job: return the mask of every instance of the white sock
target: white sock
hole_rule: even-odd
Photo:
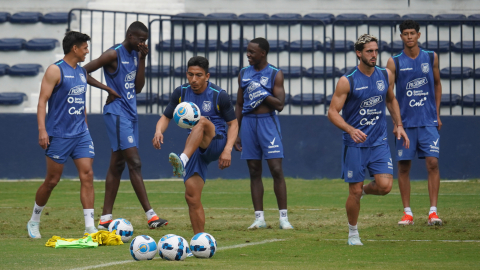
[[[264,211],[255,211],[255,216],[257,220],[265,221],[263,220],[265,220],[264,217]]]
[[[281,219],[288,219],[287,209],[281,209],[283,210],[279,210],[280,218]]]
[[[149,210],[146,212],[145,212],[147,219],[148,220],[152,219],[155,215],[156,216],[158,215],[153,211],[155,210],[151,209]]]
[[[102,222],[106,222],[112,220],[113,216],[112,214],[106,214],[108,215],[103,215],[100,217],[100,221]]]
[[[435,206],[431,206],[430,208],[429,215],[434,212],[437,213],[438,216],[437,207]]]
[[[41,214],[45,206],[38,206],[35,202],[32,214],[30,221],[39,222],[40,222],[40,220]]]
[[[413,215],[412,211],[410,207],[405,207],[404,210],[405,214],[409,215],[413,217]]]
[[[349,237],[351,236],[358,235],[359,235],[359,234],[358,230],[357,225],[352,225],[348,224],[349,230]]]
[[[86,228],[94,226],[94,209],[83,209],[85,222],[85,226]]]
[[[362,196],[365,195],[367,195],[364,190],[365,184],[362,188]]]
[[[189,158],[185,155],[187,154],[182,153],[179,158],[182,160],[184,167],[186,167],[186,165],[189,160]]]

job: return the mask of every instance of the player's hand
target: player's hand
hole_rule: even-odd
[[[393,125],[393,133],[395,137],[397,133],[397,126],[394,122]]]
[[[231,150],[224,150],[220,156],[218,161],[219,165],[219,169],[224,170],[222,169],[228,168],[231,164]]]
[[[40,131],[39,132],[39,144],[44,150],[47,149],[48,145],[50,144],[49,139],[48,132],[47,134],[46,130],[42,130]]]
[[[110,94],[108,95],[111,95],[115,98],[113,99],[117,98],[121,98],[121,97],[116,91],[111,88],[106,88],[108,89],[104,89]]]
[[[367,137],[368,136],[361,131],[362,130],[357,129],[353,129],[349,134],[354,142],[357,143],[364,143],[366,141]]]
[[[397,129],[397,133],[395,135],[398,141],[399,140],[402,138],[404,139],[403,144],[402,143],[403,147],[404,147],[408,149],[410,144],[409,138],[408,137],[403,127],[404,126],[398,126]]]
[[[117,97],[111,94],[109,94],[106,100],[105,105],[106,105],[114,101]]]
[[[156,132],[153,139],[152,138],[153,147],[156,149],[161,149],[161,144],[163,144],[163,134],[159,132]]]
[[[237,137],[236,141],[235,142],[234,147],[236,151],[240,151],[241,152],[242,150],[242,146],[240,137]]]
[[[437,117],[438,127],[437,128],[439,132],[443,124],[442,123],[439,115]]]
[[[139,51],[141,55],[141,59],[145,59],[149,51],[148,47],[149,46],[144,43],[140,43],[139,45],[138,43],[138,51]]]

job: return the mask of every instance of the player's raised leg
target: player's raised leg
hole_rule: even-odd
[[[279,225],[280,229],[293,229],[293,226],[289,223],[288,219],[287,204],[287,190],[283,172],[282,165],[282,158],[275,158],[273,159],[268,159],[267,162],[269,166],[270,171],[274,181],[274,191],[277,199],[277,203],[279,211]]]
[[[185,198],[189,208],[189,214],[193,230],[195,234],[202,232],[204,232],[205,220],[205,216],[203,207],[201,201],[201,194],[203,189],[204,183],[203,179],[196,172],[194,175],[185,181],[185,185],[186,189],[185,194]]]
[[[93,176],[93,172],[92,168],[93,160],[92,158],[81,158],[73,160],[76,166],[79,173],[80,182],[81,182],[80,198],[83,208],[85,223],[85,233],[94,233],[98,231],[94,225],[94,197]]]
[[[52,160],[50,157],[46,156],[47,172],[45,180],[42,184],[38,189],[36,193],[34,209],[30,220],[27,225],[29,237],[34,238],[41,238],[41,235],[39,231],[40,220],[41,214],[53,190],[56,186],[60,180],[63,170],[64,164],[60,164]]]
[[[264,216],[263,204],[264,188],[262,180],[262,160],[247,160],[247,164],[249,169],[251,194],[253,204],[255,213],[255,220],[253,224],[247,228],[249,229],[266,228],[266,224]]]
[[[428,174],[428,188],[430,200],[430,205],[431,205],[429,213],[428,221],[428,225],[441,225],[443,224],[442,220],[438,217],[437,210],[437,205],[440,183],[440,176],[438,164],[438,158],[434,157],[425,157],[426,161],[426,165]]]

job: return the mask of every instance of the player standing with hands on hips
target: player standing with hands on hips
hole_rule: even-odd
[[[275,112],[283,110],[285,100],[284,79],[282,71],[266,62],[269,49],[269,42],[263,38],[255,38],[247,45],[247,56],[250,66],[243,68],[238,77],[238,92],[235,112],[241,127],[241,132],[235,144],[235,149],[241,152],[241,159],[247,160],[251,183],[251,193],[255,214],[255,221],[248,229],[267,228],[264,216],[263,203],[264,189],[262,179],[262,158],[266,159],[274,181],[274,189],[280,214],[279,221],[279,229],[294,229],[288,220],[287,209],[287,194],[286,185],[283,173],[282,162],[284,156],[280,124]]]
[[[388,70],[375,66],[378,54],[378,39],[370,34],[364,34],[358,38],[355,44],[355,52],[361,63],[341,77],[337,84],[328,113],[329,120],[339,128],[343,130],[343,139],[342,176],[349,185],[349,194],[346,204],[349,230],[348,245],[363,245],[359,236],[357,224],[360,208],[360,200],[362,196],[367,194],[378,195],[385,195],[390,192],[393,181],[393,166],[390,151],[387,140],[386,119],[385,106],[389,111],[397,127],[395,135],[397,139],[404,138],[404,147],[409,148],[409,140],[403,128],[398,103],[393,93],[394,75]],[[374,178],[369,184],[363,185],[366,167]],[[343,110],[343,117],[338,113]]]
[[[417,153],[419,159],[425,159],[428,173],[428,188],[430,200],[430,209],[428,219],[428,225],[442,225],[442,221],[437,214],[437,205],[440,183],[440,176],[438,162],[440,147],[440,138],[439,131],[443,125],[440,119],[440,106],[442,91],[439,68],[438,55],[432,51],[427,51],[419,48],[418,41],[421,35],[419,24],[412,20],[405,20],[399,27],[401,32],[400,36],[404,44],[404,50],[399,54],[389,59],[387,63],[387,68],[396,75],[396,92],[404,127],[411,141],[411,149],[404,148],[402,138],[396,142],[396,158],[398,162],[398,182],[404,210],[404,216],[397,224],[402,225],[413,225],[413,213],[410,207],[410,180],[409,176],[411,165],[411,161]]]
[[[135,21],[127,29],[125,40],[120,44],[115,45],[106,51],[98,58],[84,66],[89,73],[103,67],[107,85],[113,88],[120,94],[121,98],[116,98],[109,94],[107,103],[104,107],[104,118],[112,150],[110,164],[106,178],[103,212],[97,228],[106,230],[113,219],[112,215],[113,207],[119,187],[122,173],[127,162],[129,171],[130,181],[146,215],[150,229],[157,228],[168,224],[167,220],[159,218],[150,205],[141,172],[141,162],[138,150],[139,145],[138,126],[138,119],[136,103],[136,95],[141,92],[145,83],[145,59],[148,53],[148,48],[145,43],[148,38],[148,28],[141,22]],[[89,84],[102,88],[108,87],[91,78]]]

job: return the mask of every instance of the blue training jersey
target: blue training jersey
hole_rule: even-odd
[[[243,90],[243,95],[244,101],[243,105],[242,114],[246,114],[251,112],[262,103],[265,98],[272,95],[273,88],[275,80],[277,73],[281,70],[269,64],[265,68],[260,71],[256,71],[253,66],[249,66],[244,68],[240,71],[240,76],[241,82],[240,86]]]
[[[46,117],[46,130],[49,136],[67,138],[71,138],[78,137],[88,130],[85,120],[85,99],[87,87],[86,70],[78,65],[74,68],[61,59],[55,63],[60,69],[61,76],[59,84],[55,86],[48,101],[48,113]]]
[[[364,74],[356,67],[344,75],[349,80],[350,86],[350,91],[343,107],[343,117],[346,122],[353,127],[360,130],[368,136],[364,143],[355,143],[347,132],[343,132],[343,141],[346,146],[361,147],[369,147],[381,145],[387,143],[387,137],[386,109],[385,100],[389,85],[388,78],[388,74],[386,70],[376,66],[373,74],[369,77]]]
[[[402,121],[405,128],[431,126],[438,126],[434,86],[433,66],[434,58],[434,52],[430,51],[420,50],[419,55],[414,59],[410,58],[403,52],[393,57],[396,71],[396,97],[399,103]]]
[[[138,60],[138,52],[134,50],[128,52],[123,45],[119,44],[112,47],[117,53],[117,70],[113,73],[109,73],[105,68],[104,70],[105,78],[107,85],[117,92],[122,98],[117,98],[112,102],[104,106],[104,114],[110,113],[111,114],[123,116],[132,121],[137,121],[138,118],[137,113],[136,96],[135,81],[137,72]]]

